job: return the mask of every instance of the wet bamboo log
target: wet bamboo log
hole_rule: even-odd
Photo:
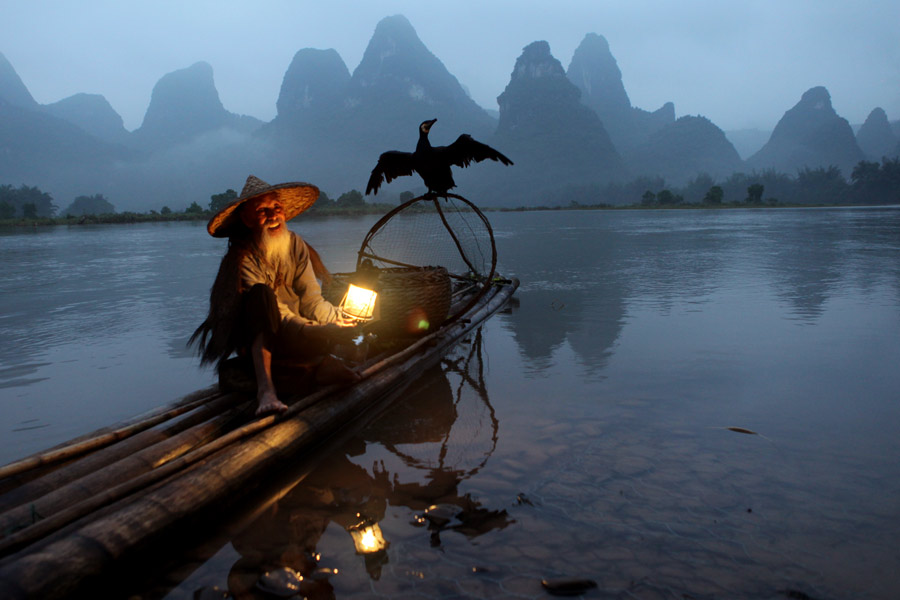
[[[81,478],[142,450],[169,439],[188,429],[206,421],[241,402],[246,402],[246,397],[236,394],[226,394],[200,406],[180,419],[164,427],[149,429],[125,439],[114,445],[97,450],[62,468],[57,469],[6,492],[0,498],[0,512],[4,512],[50,493],[73,481]],[[0,535],[6,531],[0,529]]]
[[[0,516],[0,530],[11,532],[0,540],[0,556],[13,552],[106,505],[144,488],[189,466],[224,447],[260,431],[274,424],[278,416],[270,415],[241,427],[163,466],[151,464],[161,456],[167,455],[175,448],[182,447],[179,440],[163,443],[148,449],[146,456],[129,457],[114,465],[117,469],[108,468],[79,480],[72,485],[50,494],[31,504],[21,506]],[[362,378],[373,376],[382,370],[416,355],[423,347],[433,346],[437,333],[417,341],[406,348],[367,367],[361,374]],[[291,417],[319,401],[332,395],[345,384],[328,386],[295,402],[281,418]],[[189,443],[200,435],[205,435],[206,429],[194,433],[195,428],[181,435]],[[110,481],[123,483],[111,487]]]
[[[21,459],[0,467],[0,479],[12,477],[40,467],[51,465],[76,458],[95,450],[117,442],[186,413],[203,404],[214,394],[202,396],[191,401],[143,416],[137,420],[123,423],[115,429],[99,430],[83,439],[73,440],[59,447]]]
[[[143,469],[139,474],[129,473],[129,468],[134,465],[130,458],[123,459],[121,467],[112,473],[107,469],[75,482],[76,486],[65,490],[64,498],[55,498],[52,493],[40,500],[54,501],[52,508],[43,503],[18,507],[15,511],[0,516],[0,525],[5,519],[25,525],[0,540],[0,556],[4,556],[40,539],[93,512],[189,467],[217,451],[273,425],[278,420],[294,415],[328,396],[347,384],[329,386],[296,402],[282,415],[269,415],[237,428],[204,444],[198,444],[189,452],[183,452],[176,458],[161,463],[150,469]],[[181,442],[207,436],[220,422],[199,425],[186,432],[190,436],[185,436],[175,444],[166,444],[166,448],[155,454],[170,453],[171,448],[184,446]],[[38,521],[27,521],[36,511],[43,517]],[[43,515],[52,509],[58,511],[48,517]],[[116,479],[120,473],[125,479]],[[157,450],[155,446],[148,450]]]
[[[164,465],[220,436],[241,417],[245,420],[253,413],[240,409],[233,409],[222,414],[214,415],[209,419],[158,443],[122,457],[115,462],[55,489],[48,493],[5,511],[0,516],[0,557],[9,532],[19,531],[45,520],[50,521],[51,517],[93,496],[103,494],[112,487],[139,477]]]
[[[233,499],[280,459],[320,443],[345,423],[352,421],[384,397],[400,389],[434,363],[462,337],[504,305],[519,283],[515,280],[495,293],[486,295],[478,305],[456,322],[420,341],[411,352],[404,352],[402,359],[388,360],[365,379],[285,419],[281,419],[237,444],[233,443],[173,478],[129,498],[99,519],[88,521],[71,531],[55,536],[0,561],[0,598],[62,598],[74,595],[121,560],[125,560],[161,541],[198,513],[225,499]]]
[[[42,451],[16,460],[0,468],[0,496],[58,468],[93,452],[119,442],[143,431],[177,417],[203,404],[222,396],[217,384],[186,395],[174,402],[137,416],[74,438]]]

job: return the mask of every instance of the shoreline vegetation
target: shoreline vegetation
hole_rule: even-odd
[[[624,184],[565,186],[548,195],[548,205],[511,207],[479,206],[485,212],[509,212],[575,210],[788,208],[884,206],[900,204],[900,158],[884,158],[881,163],[861,161],[853,170],[848,182],[837,167],[800,169],[796,177],[773,171],[747,174],[736,173],[720,183],[707,174],[700,174],[680,188],[667,185],[662,177],[640,177]],[[23,184],[19,188],[0,184],[0,226],[45,226],[187,221],[205,221],[239,197],[233,188],[210,196],[206,208],[194,201],[181,212],[166,206],[146,212],[116,212],[114,205],[101,194],[77,197],[59,215],[53,197],[37,188]],[[333,201],[324,191],[306,215],[313,218],[375,214],[383,214],[416,196],[412,191],[404,191],[397,196],[395,202],[368,203],[360,191],[351,189]],[[426,205],[419,210],[430,210]]]
[[[718,210],[743,209],[780,209],[894,207],[900,206],[899,200],[896,204],[859,204],[855,203],[833,204],[762,203],[758,204],[736,203],[708,204],[687,203],[668,205],[646,205],[642,204],[624,205],[615,205],[601,204],[585,205],[574,203],[563,206],[504,207],[478,207],[484,212],[526,212],[549,211],[590,210]],[[147,213],[126,212],[57,217],[47,217],[0,219],[0,227],[20,227],[75,226],[111,224],[132,224],[158,222],[189,222],[194,221],[204,223],[210,219],[214,213],[210,211],[203,211],[198,213],[176,212],[161,214],[155,211]],[[321,218],[384,214],[396,206],[391,204],[368,204],[364,207],[313,211],[308,211],[303,217],[316,219]]]

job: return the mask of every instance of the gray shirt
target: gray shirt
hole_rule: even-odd
[[[283,326],[294,327],[312,323],[326,324],[337,321],[340,317],[339,310],[322,297],[320,285],[316,279],[306,244],[299,236],[291,231],[287,231],[291,238],[291,248],[288,261],[275,260],[272,264],[263,256],[256,252],[247,254],[241,265],[241,287],[245,290],[258,283],[264,284],[274,289]]]

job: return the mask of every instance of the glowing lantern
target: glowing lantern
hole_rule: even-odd
[[[377,292],[350,284],[347,292],[340,304],[340,309],[345,317],[363,321],[367,321],[372,319],[374,312],[375,301],[377,296]]]
[[[357,554],[361,554],[365,555],[377,553],[386,549],[387,543],[383,536],[380,528],[377,522],[369,519],[364,519],[359,523],[349,528],[349,533],[351,534]]]

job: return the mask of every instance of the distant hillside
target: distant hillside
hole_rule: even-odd
[[[870,113],[865,122],[857,132],[856,137],[859,146],[870,160],[880,161],[884,157],[897,156],[900,139],[893,131],[884,110],[880,108],[876,108]]]
[[[221,102],[213,80],[213,69],[208,63],[199,62],[187,68],[172,72],[162,77],[153,88],[149,106],[140,128],[134,131],[132,144],[144,150],[157,150],[193,140],[198,136],[226,128],[245,133],[251,132],[263,124],[256,119],[237,115],[226,110]]]
[[[698,116],[685,116],[655,132],[642,144],[626,155],[627,161],[638,174],[651,176],[656,175],[664,177],[669,184],[682,185],[698,174],[707,174],[715,178],[724,179],[733,172],[741,170],[743,162],[735,149],[722,131],[706,118]]]
[[[434,145],[449,144],[464,132],[483,139],[492,133],[496,122],[470,98],[458,81],[424,45],[407,19],[400,15],[386,18],[379,22],[360,63],[351,75],[335,50],[304,49],[296,54],[283,80],[276,119],[262,130],[262,136],[276,145],[273,165],[284,178],[297,173],[315,178],[320,187],[338,192],[353,188],[362,190],[370,172],[382,152],[391,149],[413,151],[418,140],[418,124],[433,117],[439,120],[431,134]],[[402,190],[421,188],[421,179],[405,178],[382,188],[379,194],[396,196]]]
[[[35,109],[39,106],[30,93],[13,67],[2,53],[0,53],[0,99],[12,106]]]
[[[543,40],[528,44],[514,63],[510,79],[498,100],[499,111],[486,111],[472,100],[461,83],[422,42],[407,19],[397,14],[378,22],[360,63],[352,72],[336,51],[305,48],[298,50],[284,76],[276,104],[277,116],[269,123],[230,112],[220,101],[211,66],[203,61],[163,75],[154,87],[140,128],[127,132],[119,115],[101,95],[79,93],[44,107],[36,102],[5,56],[0,60],[0,184],[36,186],[53,195],[57,206],[68,206],[76,196],[102,194],[121,211],[159,209],[164,204],[177,211],[194,202],[207,206],[211,194],[239,188],[250,172],[270,181],[308,180],[334,197],[352,189],[361,190],[382,151],[415,149],[419,122],[437,117],[430,141],[445,146],[464,132],[500,150],[516,163],[510,168],[489,161],[454,170],[459,192],[490,206],[554,205],[596,200],[600,187],[616,183],[620,192],[605,194],[617,203],[634,201],[634,189],[677,184],[702,172],[723,180],[733,171],[773,169],[794,176],[798,168],[839,165],[846,177],[860,159],[900,150],[900,125],[875,109],[855,136],[846,121],[835,113],[825,87],[811,88],[769,134],[753,131],[723,132],[705,117],[677,116],[671,101],[652,112],[632,106],[617,63],[605,38],[591,32],[582,39],[566,71]],[[401,191],[424,191],[419,177],[402,177],[380,189],[377,201],[395,201]]]
[[[570,81],[580,90],[582,102],[596,112],[618,151],[627,152],[646,142],[649,136],[675,121],[674,105],[670,102],[652,113],[632,106],[623,84],[621,72],[605,37],[589,32],[575,51],[566,74]]]
[[[491,144],[515,162],[515,167],[480,174],[481,185],[487,185],[486,177],[491,177],[490,189],[497,204],[534,203],[545,199],[548,191],[558,191],[561,187],[589,183],[604,183],[623,176],[624,164],[596,113],[581,103],[579,90],[567,77],[559,61],[552,56],[548,42],[540,41],[526,46],[516,62],[510,81],[499,98],[500,120]]]
[[[45,105],[44,110],[52,115],[76,125],[88,133],[106,142],[116,144],[127,144],[130,139],[130,134],[125,128],[121,117],[102,95],[80,93],[69,97],[52,104]]]
[[[12,105],[0,97],[0,157],[0,184],[37,186],[46,192],[54,193],[58,190],[71,190],[86,189],[108,179],[110,166],[116,158],[129,156],[123,149],[101,141],[71,123],[48,114],[39,109],[30,109]],[[67,201],[57,198],[57,204]]]
[[[747,160],[747,165],[758,170],[775,169],[793,174],[804,167],[810,168],[838,166],[847,178],[854,167],[865,156],[858,145],[848,122],[837,115],[832,106],[830,95],[824,87],[815,87],[804,93],[800,101],[782,117],[765,146]]]
[[[623,150],[631,148],[639,141],[635,139],[634,111],[622,81],[622,74],[610,50],[607,40],[602,36],[593,33],[587,34],[574,53],[565,75],[581,91],[581,101],[596,112],[617,149]]]

